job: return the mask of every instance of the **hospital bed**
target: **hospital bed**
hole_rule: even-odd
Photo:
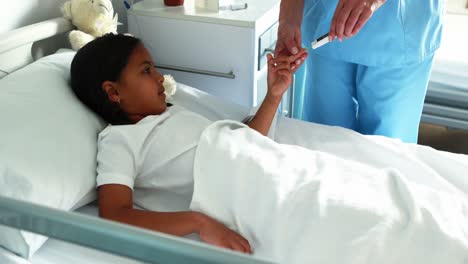
[[[93,192],[77,192],[73,189],[75,196],[73,201],[63,198],[54,206],[49,206],[47,196],[40,199],[9,199],[22,194],[14,187],[28,187],[26,182],[13,182],[9,177],[0,177],[0,243],[13,247],[22,244],[27,240],[31,243],[40,239],[23,233],[19,235],[15,230],[22,229],[50,237],[36,252],[27,260],[17,255],[29,256],[28,250],[17,246],[15,253],[0,246],[0,263],[12,264],[25,263],[41,264],[46,263],[136,263],[144,262],[151,263],[271,263],[269,261],[210,246],[198,241],[196,237],[180,238],[141,229],[97,218],[97,206],[93,202],[97,195]],[[39,86],[42,91],[47,92],[50,87],[43,87],[38,85],[49,80],[49,76],[30,76],[25,73],[40,73],[44,69],[54,72],[68,72],[67,59],[69,65],[71,51],[63,49],[56,53],[50,49],[50,43],[60,43],[50,38],[62,38],[72,27],[68,21],[58,18],[9,32],[0,36],[0,72],[4,77],[0,82],[0,97],[3,105],[14,105],[15,101],[28,99],[27,103],[40,105],[40,101],[48,97],[32,98],[24,98],[30,87],[4,94],[2,89],[14,86],[16,82],[28,81]],[[174,101],[214,120],[226,118],[240,120],[249,114],[249,110],[236,105],[221,101],[207,94],[187,86],[179,85]],[[0,176],[12,174],[25,176],[5,165],[12,165],[5,150],[9,143],[0,141]],[[59,109],[50,106],[55,118],[67,112],[80,107],[69,105],[70,109],[65,109],[63,104]],[[15,125],[26,131],[29,126],[40,125],[33,120],[20,120]],[[5,240],[6,226],[13,228],[8,230],[8,235],[16,234],[15,239]],[[441,102],[446,102],[432,90],[428,94]],[[441,111],[430,111],[425,107],[425,116],[435,115]],[[9,130],[6,124],[2,123],[1,137]],[[73,149],[79,147],[70,142],[64,149]],[[103,125],[97,120],[92,125],[95,130]],[[70,175],[75,168],[72,163],[67,163]],[[57,99],[69,100],[69,94],[65,94]],[[454,100],[460,108],[464,105],[454,96]],[[54,191],[46,180],[43,188],[51,188],[50,192]],[[30,63],[43,56],[45,57],[35,62],[35,69]],[[0,117],[5,119],[5,113],[1,111],[7,108],[1,108]],[[76,119],[90,116],[84,113]],[[32,244],[23,246],[33,248]],[[23,153],[26,159],[29,153]],[[67,126],[74,126],[71,121]],[[81,146],[87,142],[79,142]],[[14,112],[10,115],[20,115]],[[21,77],[16,79],[12,75]]]
[[[55,191],[52,176],[47,174],[61,169],[57,161],[57,168],[47,169],[52,164],[33,164],[30,159],[27,168],[15,168],[14,164],[23,163],[14,159],[20,150],[24,152],[24,159],[28,159],[31,149],[29,145],[41,140],[28,141],[28,138],[23,138],[24,150],[9,149],[9,142],[0,141],[0,263],[5,264],[30,263],[34,264],[49,263],[233,263],[245,263],[258,264],[271,262],[243,254],[219,248],[203,243],[196,237],[180,238],[129,226],[101,219],[97,215],[97,204],[90,202],[96,199],[95,191],[78,191],[80,186],[72,186],[64,192],[75,195],[73,199],[62,195],[54,205],[51,196]],[[25,114],[34,116],[34,112],[43,112],[47,110],[59,119],[69,111],[66,107],[84,110],[82,117],[75,116],[76,122],[89,116],[81,105],[54,105],[48,96],[39,94],[27,95],[31,90],[38,89],[48,93],[57,83],[68,90],[66,82],[73,51],[64,48],[52,55],[54,48],[66,43],[66,33],[73,28],[69,21],[62,18],[57,18],[21,28],[0,35],[0,91],[3,107],[0,111],[0,118],[3,122],[10,115],[17,116],[9,123],[2,123],[1,137],[14,136],[28,130],[28,125],[40,130],[41,123],[47,123],[49,119],[24,121],[27,125],[12,132],[10,127]],[[177,94],[172,99],[179,104],[197,110],[202,114],[213,119],[235,118],[240,120],[247,115],[249,110],[232,104],[222,102],[207,94],[187,86],[179,85]],[[63,178],[70,177],[56,186],[72,185],[74,170],[80,170],[84,165],[73,166],[73,162],[65,162],[69,168],[62,168]],[[87,143],[82,140],[78,144],[66,146],[63,150],[63,155],[67,156]],[[54,91],[59,93],[57,100],[70,100],[71,91]],[[20,113],[14,109],[28,108],[30,104],[38,106],[37,111]],[[35,157],[51,155],[59,146],[52,146]],[[28,174],[41,174],[44,179],[28,179]],[[20,82],[30,82],[30,87],[13,87]],[[45,183],[42,187],[27,186],[29,180],[37,184]],[[33,234],[40,234],[50,238],[42,245],[44,238]],[[102,128],[98,119],[91,126]],[[52,77],[42,70],[59,74]],[[25,100],[22,107],[15,108],[21,100]],[[27,192],[41,192],[38,197]],[[19,230],[31,231],[32,233],[19,232]],[[57,143],[61,140],[56,133]],[[55,133],[51,126],[49,133]],[[39,247],[35,254],[30,253]],[[84,124],[73,128],[77,130]]]

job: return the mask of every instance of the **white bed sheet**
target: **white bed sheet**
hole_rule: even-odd
[[[250,243],[256,257],[284,264],[320,263],[325,264],[401,263],[414,264],[465,263],[468,258],[468,196],[468,156],[447,153],[424,146],[404,143],[399,140],[376,136],[363,136],[350,130],[304,123],[300,131],[300,122],[290,122],[286,130],[277,129],[276,133],[282,142],[295,141],[297,145],[278,144],[245,127],[231,121],[219,121],[206,128],[200,138],[194,163],[194,192],[190,208],[213,217],[244,236]]]

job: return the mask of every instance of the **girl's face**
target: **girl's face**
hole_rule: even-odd
[[[134,50],[130,56],[127,65],[123,70],[119,79],[115,82],[107,81],[103,83],[103,88],[107,93],[110,100],[119,103],[123,111],[127,114],[131,121],[135,123],[149,115],[155,115],[163,113],[166,109],[166,104],[163,83],[165,77],[155,70],[153,62],[149,53],[143,45],[139,44]]]

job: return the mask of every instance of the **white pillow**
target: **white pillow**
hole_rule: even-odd
[[[0,80],[0,125],[0,195],[64,210],[71,210],[94,200],[96,196],[95,189],[97,136],[106,124],[76,99],[69,85],[69,70],[75,51],[62,52],[43,58],[11,74]],[[0,245],[27,259],[44,243],[47,238],[36,234],[0,226]]]
[[[229,102],[197,89],[177,82],[177,91],[168,101],[168,102],[182,106],[189,110],[201,115],[210,120],[214,121],[227,119],[239,121],[243,121],[247,117],[252,117],[257,112],[261,105],[261,104],[251,109],[245,107],[231,102]],[[276,113],[267,136],[275,140],[276,127],[278,116]]]
[[[170,103],[176,104],[205,117],[206,118],[213,121],[224,119],[228,119],[240,121],[250,114],[250,109],[240,105],[230,102],[229,102],[197,89],[177,82],[177,92],[167,100]]]

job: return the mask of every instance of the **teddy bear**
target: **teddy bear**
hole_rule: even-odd
[[[165,76],[164,74],[164,79],[163,86],[165,90],[166,98],[168,100],[172,100],[172,96],[176,93],[177,88],[177,84],[173,77],[170,75],[166,74]]]
[[[69,38],[72,48],[77,51],[78,50],[92,40],[107,33],[117,33],[118,17],[118,13],[114,15],[114,11],[111,0],[70,0],[65,2],[62,8],[62,12],[65,18],[69,19],[77,29],[70,32],[69,34]]]
[[[118,18],[118,14],[114,14],[114,12],[111,0],[70,0],[65,2],[62,8],[62,12],[65,18],[69,19],[77,29],[70,32],[69,34],[69,38],[72,48],[76,51],[94,39],[108,33],[117,33]],[[170,100],[177,90],[177,83],[171,75],[164,75],[164,81],[163,85],[165,89],[165,93],[168,99]]]

